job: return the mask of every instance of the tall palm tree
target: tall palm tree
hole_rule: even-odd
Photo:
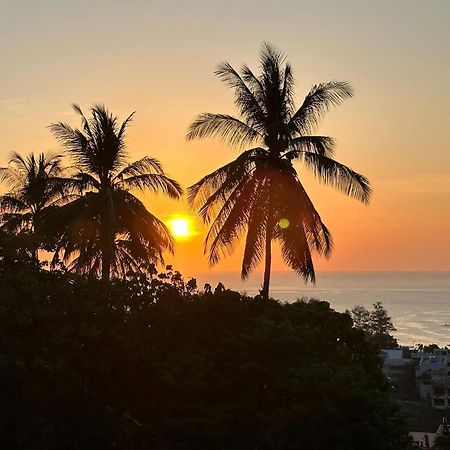
[[[310,135],[326,111],[352,96],[352,90],[347,82],[334,81],[313,86],[300,107],[296,109],[294,103],[294,81],[291,66],[285,62],[285,56],[265,42],[260,53],[261,74],[257,76],[244,64],[239,74],[229,63],[222,63],[214,73],[235,91],[235,103],[241,117],[235,117],[225,114],[204,113],[197,117],[188,130],[187,139],[217,137],[240,149],[251,146],[234,160],[206,176],[189,188],[189,200],[192,207],[199,208],[199,214],[210,227],[205,242],[205,249],[212,265],[231,252],[238,239],[246,232],[246,237],[241,276],[245,280],[265,254],[265,266],[262,296],[268,299],[271,264],[271,246],[273,240],[281,242],[283,261],[306,280],[315,281],[312,251],[329,257],[332,247],[332,238],[305,190],[293,165],[294,160],[303,163],[322,181],[365,203],[369,201],[371,189],[366,178],[333,159],[334,141],[331,137]]]
[[[42,242],[41,230],[46,211],[50,208],[59,206],[64,199],[64,190],[61,181],[62,168],[60,155],[47,155],[43,153],[37,155],[30,153],[26,158],[15,152],[11,156],[8,167],[0,168],[0,181],[6,183],[10,191],[0,196],[0,229],[12,233],[19,233],[27,234],[31,240],[31,254],[37,261],[37,251]]]
[[[78,198],[64,206],[55,214],[53,230],[59,237],[56,256],[62,255],[64,261],[71,261],[71,267],[80,273],[101,274],[102,279],[109,279],[111,275],[124,276],[129,270],[140,271],[145,270],[151,262],[163,262],[163,251],[173,251],[173,239],[163,222],[149,212],[140,200],[131,193],[132,189],[150,190],[163,193],[169,197],[177,199],[183,193],[180,185],[165,174],[158,160],[147,156],[135,162],[127,163],[125,133],[134,113],[127,117],[122,124],[104,106],[94,105],[91,109],[91,118],[86,118],[79,106],[73,105],[74,110],[81,116],[82,124],[81,129],[73,128],[67,124],[60,122],[50,125],[51,131],[62,144],[77,166],[77,171],[66,184],[79,194]]]

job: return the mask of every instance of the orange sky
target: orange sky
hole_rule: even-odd
[[[16,2],[0,0],[0,53],[2,64],[0,75],[0,164],[5,165],[11,150],[22,152],[57,150],[57,145],[46,127],[51,122],[62,120],[78,126],[78,120],[69,105],[77,101],[86,111],[93,102],[102,102],[123,119],[131,111],[138,111],[128,134],[130,157],[136,158],[149,154],[161,160],[167,172],[186,187],[237,155],[237,151],[216,141],[186,142],[184,138],[189,123],[200,112],[234,113],[233,94],[213,74],[215,65],[225,59],[237,67],[244,61],[256,69],[258,50],[263,39],[270,41],[286,52],[297,79],[297,97],[299,104],[312,84],[333,79],[349,80],[355,88],[356,97],[329,113],[317,132],[337,139],[336,159],[369,177],[375,193],[369,207],[319,184],[299,167],[301,176],[322,217],[333,233],[336,248],[330,260],[316,260],[318,270],[450,270],[450,89],[450,4],[447,0],[427,2],[413,0],[340,2],[265,1],[129,1],[62,1]],[[199,227],[200,235],[177,244],[176,257],[167,259],[184,272],[207,270],[207,263],[202,254],[202,231]],[[145,200],[150,210],[166,220],[174,213],[187,214],[186,203],[146,196]],[[236,254],[219,266],[218,270],[238,270],[241,255],[238,248]],[[276,256],[273,269],[283,270],[282,262]]]

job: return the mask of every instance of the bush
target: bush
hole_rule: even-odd
[[[127,281],[104,282],[61,272],[48,272],[18,261],[0,267],[0,342],[0,383],[1,389],[0,424],[1,448],[16,449],[270,449],[358,449],[375,450],[408,448],[408,438],[398,409],[390,399],[388,388],[380,370],[377,352],[365,339],[362,331],[353,328],[350,316],[332,311],[326,302],[304,301],[288,304],[247,297],[220,287],[214,291],[198,292],[194,281],[184,282],[179,274],[171,270],[149,278],[135,277]]]

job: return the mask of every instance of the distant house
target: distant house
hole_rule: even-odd
[[[383,372],[390,381],[392,386],[396,388],[400,386],[409,375],[411,372],[411,368],[414,363],[411,357],[411,351],[407,348],[402,348],[398,349],[382,349],[379,355],[383,362],[383,366],[382,368]]]
[[[415,377],[415,382],[418,392],[420,398],[429,402],[432,408],[437,409],[445,409],[450,408],[450,352],[446,349],[434,349],[433,353],[415,352],[406,347],[398,349],[381,349],[380,356],[383,362],[383,372],[388,378],[394,388],[401,388],[402,384],[407,383],[410,377]]]
[[[410,433],[411,437],[412,435],[414,448],[430,448],[432,447],[437,436],[441,434],[446,434],[450,433],[450,428],[448,424],[447,419],[444,417],[441,424],[440,424],[435,432],[421,432],[411,431]]]
[[[437,435],[436,433],[431,433],[417,432],[411,431],[410,434],[412,436],[413,440],[413,448],[431,448]]]
[[[445,409],[450,408],[450,357],[448,349],[435,349],[432,354],[424,354],[416,368],[416,384],[419,389],[420,398],[429,400],[433,408],[438,409]]]

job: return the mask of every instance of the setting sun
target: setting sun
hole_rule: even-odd
[[[170,220],[167,224],[169,228],[172,235],[176,238],[187,238],[193,235],[193,232],[191,222],[188,218],[182,217],[178,217]]]
[[[450,92],[450,0],[280,0],[178,1],[0,0],[0,270],[0,325],[0,391],[0,449],[162,449],[207,450],[254,449],[375,450],[450,450]]]

